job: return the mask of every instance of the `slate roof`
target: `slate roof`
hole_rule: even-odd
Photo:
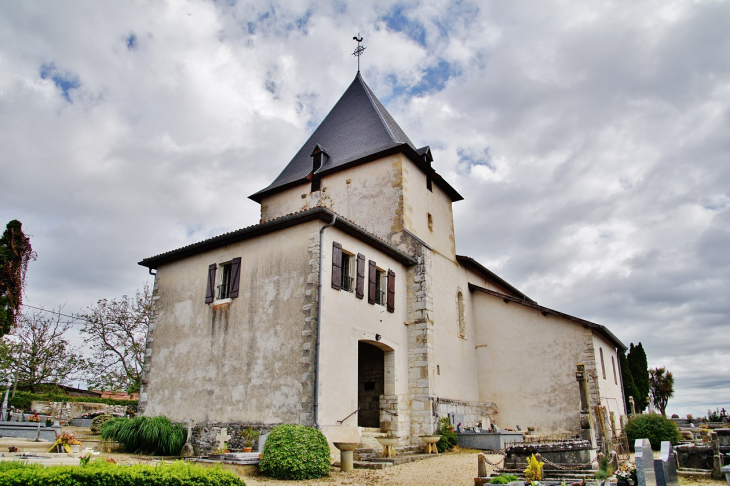
[[[464,198],[430,167],[431,155],[428,147],[416,148],[411,141],[366,84],[358,71],[354,80],[333,108],[294,157],[274,181],[266,188],[250,196],[252,200],[259,202],[266,196],[308,181],[307,177],[312,171],[312,154],[317,144],[325,150],[326,156],[317,174],[324,175],[395,153],[402,152],[417,164],[426,174],[432,174],[433,181],[440,187],[456,202]]]

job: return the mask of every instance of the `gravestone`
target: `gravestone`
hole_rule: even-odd
[[[654,464],[656,477],[658,486],[678,486],[678,480],[676,470],[676,460],[673,448],[669,441],[661,441],[661,450],[659,459],[655,459]]]
[[[226,442],[232,438],[227,434],[227,430],[226,428],[222,428],[219,433],[216,437],[216,441],[218,441],[218,449],[223,450],[226,448]]]
[[[191,420],[188,424],[186,442],[180,452],[180,456],[185,458],[194,456],[194,450],[191,444],[192,436],[192,429],[194,421]]]
[[[656,475],[654,465],[654,459],[650,441],[647,439],[637,439],[635,442],[635,458],[637,478],[637,486],[657,486]]]

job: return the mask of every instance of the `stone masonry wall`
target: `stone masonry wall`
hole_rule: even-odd
[[[302,351],[299,359],[303,393],[302,404],[302,411],[300,415],[300,425],[314,426],[314,407],[316,350],[317,318],[318,303],[317,298],[317,287],[319,279],[319,262],[320,252],[319,231],[309,234],[308,250],[309,262],[309,272],[306,281],[302,311],[304,320],[304,327],[302,333]]]
[[[408,310],[408,363],[409,367],[408,380],[409,397],[411,404],[410,429],[410,443],[420,443],[419,436],[432,434],[435,430],[435,418],[432,403],[435,397],[433,396],[434,338],[432,317],[434,304],[431,294],[431,250],[425,246],[421,246],[417,264],[409,269]]]
[[[217,438],[224,427],[230,439],[226,441],[228,445],[228,449],[232,451],[241,451],[244,445],[244,442],[240,432],[247,427],[257,430],[262,435],[270,433],[276,424],[259,424],[225,423],[211,422],[205,424],[197,425],[192,428],[190,443],[193,447],[195,455],[205,455],[218,448],[218,442]],[[253,446],[253,451],[257,450],[259,444],[257,439]]]
[[[595,354],[595,348],[593,342],[593,334],[591,328],[583,328],[583,336],[584,348],[582,354],[582,359],[585,366],[585,371],[588,384],[589,398],[589,405],[590,413],[593,418],[594,433],[596,438],[600,436],[599,426],[599,420],[595,413],[594,407],[600,404],[600,394],[598,386],[598,372]]]
[[[146,339],[144,362],[141,375],[141,384],[138,403],[138,414],[143,415],[148,401],[147,384],[147,376],[151,366],[153,349],[154,333],[157,322],[156,302],[160,299],[158,280],[159,270],[156,271],[154,280],[151,304],[151,316]]]

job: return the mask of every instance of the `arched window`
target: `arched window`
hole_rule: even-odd
[[[602,372],[602,376],[605,381],[606,378],[606,374],[604,360],[603,352],[602,348],[599,347],[600,360],[601,364]]]
[[[466,326],[465,309],[463,295],[460,288],[457,293],[457,309],[458,315],[459,333],[459,337],[466,338]]]

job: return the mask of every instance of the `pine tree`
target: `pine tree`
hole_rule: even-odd
[[[630,371],[634,382],[640,396],[635,398],[637,412],[643,412],[649,405],[647,398],[649,397],[650,389],[649,373],[647,359],[642,345],[640,342],[635,347],[632,342],[627,358]]]
[[[631,409],[629,401],[629,397],[634,397],[635,405],[640,397],[638,388],[637,388],[630,371],[627,358],[624,352],[620,352],[618,355],[622,379],[625,404],[625,409],[627,414],[631,413]]]

